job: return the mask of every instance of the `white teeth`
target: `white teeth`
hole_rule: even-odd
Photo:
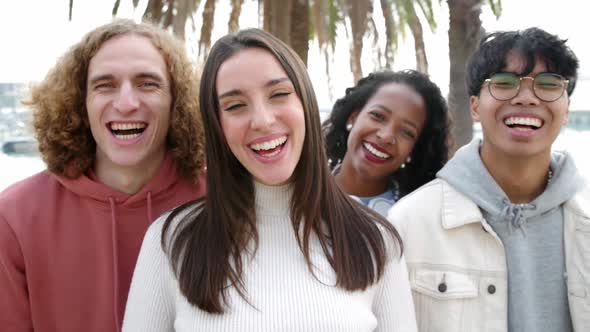
[[[142,129],[146,127],[146,123],[111,123],[110,126],[111,130],[127,130],[138,129]]]
[[[542,122],[541,120],[537,118],[523,117],[508,117],[510,118],[505,119],[504,123],[507,125],[522,125],[531,126],[536,128],[540,128],[542,126]]]
[[[364,142],[363,145],[370,153],[381,159],[387,159],[391,157],[389,154],[386,154],[376,149],[370,144],[366,142]]]
[[[261,143],[251,145],[250,148],[256,151],[265,150],[271,150],[275,148],[280,145],[284,144],[286,142],[287,138],[286,136],[282,136],[282,137],[269,141]]]
[[[139,132],[134,134],[130,134],[120,135],[115,134],[115,138],[116,137],[119,139],[127,140],[128,139],[132,139],[140,136]]]

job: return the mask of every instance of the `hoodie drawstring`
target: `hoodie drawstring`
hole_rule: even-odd
[[[148,228],[154,220],[152,213],[152,206],[151,191],[148,191],[147,196],[147,210],[148,224]]]
[[[117,331],[120,331],[120,324],[118,312],[119,306],[119,300],[118,295],[119,291],[118,262],[118,237],[116,217],[115,204],[113,197],[109,196],[109,199],[111,211],[112,239],[113,267],[113,285],[114,311],[114,315],[116,326]]]
[[[526,235],[526,231],[524,226],[526,223],[526,218],[523,214],[524,210],[532,210],[536,209],[536,205],[531,203],[527,204],[513,204],[509,201],[507,199],[503,199],[504,207],[501,213],[502,218],[508,222],[510,232],[512,232],[514,228],[521,229],[524,235]]]

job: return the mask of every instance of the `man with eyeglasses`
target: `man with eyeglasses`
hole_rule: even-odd
[[[476,139],[458,151],[433,181],[402,199],[390,210],[389,217],[397,226],[404,241],[404,248],[420,331],[454,332],[461,331],[540,331],[549,332],[590,331],[590,190],[577,171],[571,156],[564,152],[552,152],[552,144],[567,121],[570,96],[574,90],[579,61],[563,39],[536,28],[524,30],[492,33],[484,38],[467,65],[467,83],[470,94],[470,111],[474,120],[481,122],[484,140]]]

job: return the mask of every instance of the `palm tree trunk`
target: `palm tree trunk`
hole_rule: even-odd
[[[372,3],[368,0],[346,0],[346,7],[347,15],[349,16],[352,35],[352,46],[350,50],[350,60],[351,70],[353,74],[354,81],[357,82],[363,77],[362,71],[361,60],[363,44],[363,40],[368,24],[368,17],[372,10]]]
[[[294,0],[265,0],[265,6],[264,10],[265,14],[265,22],[266,24],[267,17],[266,13],[269,13],[268,20],[268,28],[265,27],[266,30],[280,39],[287,44],[291,45],[290,35],[291,25],[291,12]]]
[[[280,39],[292,48],[299,56],[306,64],[308,50],[309,28],[309,0],[264,0],[263,17],[263,29],[271,33]]]
[[[306,65],[309,45],[308,47],[309,37],[309,0],[292,0],[292,9],[291,14],[293,18],[291,21],[290,34],[291,46],[293,49],[299,56]]]
[[[214,25],[214,20],[215,8],[216,0],[207,0],[204,7],[203,14],[203,19],[199,43],[199,56],[206,57],[210,47],[211,43],[211,38],[212,32]]]
[[[380,0],[381,7],[384,19],[386,36],[386,41],[384,54],[385,60],[385,66],[389,69],[393,69],[394,59],[394,51],[397,44],[396,35],[396,23],[393,15],[391,3],[387,0]]]
[[[231,0],[232,6],[232,10],[230,16],[230,18],[228,24],[228,31],[231,33],[235,32],[239,30],[239,19],[241,12],[242,6],[244,2],[244,0]]]
[[[421,24],[412,6],[412,10],[408,12],[408,24],[412,32],[414,40],[415,53],[416,61],[416,69],[423,73],[428,74],[428,63],[426,55],[423,34],[423,29]]]
[[[470,114],[469,105],[469,97],[465,83],[466,65],[469,58],[477,46],[484,33],[480,19],[481,9],[481,0],[447,0],[450,18],[449,27],[449,44],[450,74],[448,104],[453,120],[453,132],[456,149],[467,143],[473,138],[473,122]]]
[[[176,15],[174,15],[173,23],[172,25],[174,34],[184,41],[185,35],[186,23],[189,13],[189,0],[176,0]]]

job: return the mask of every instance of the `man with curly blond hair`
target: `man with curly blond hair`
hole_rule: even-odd
[[[202,196],[205,190],[204,169],[204,139],[198,107],[198,80],[183,45],[167,32],[148,24],[139,24],[129,20],[116,20],[90,32],[64,54],[42,82],[33,88],[27,104],[33,109],[34,125],[41,153],[48,169],[10,187],[0,194],[0,325],[4,331],[120,331],[130,281],[145,231],[154,219],[167,210]]]

